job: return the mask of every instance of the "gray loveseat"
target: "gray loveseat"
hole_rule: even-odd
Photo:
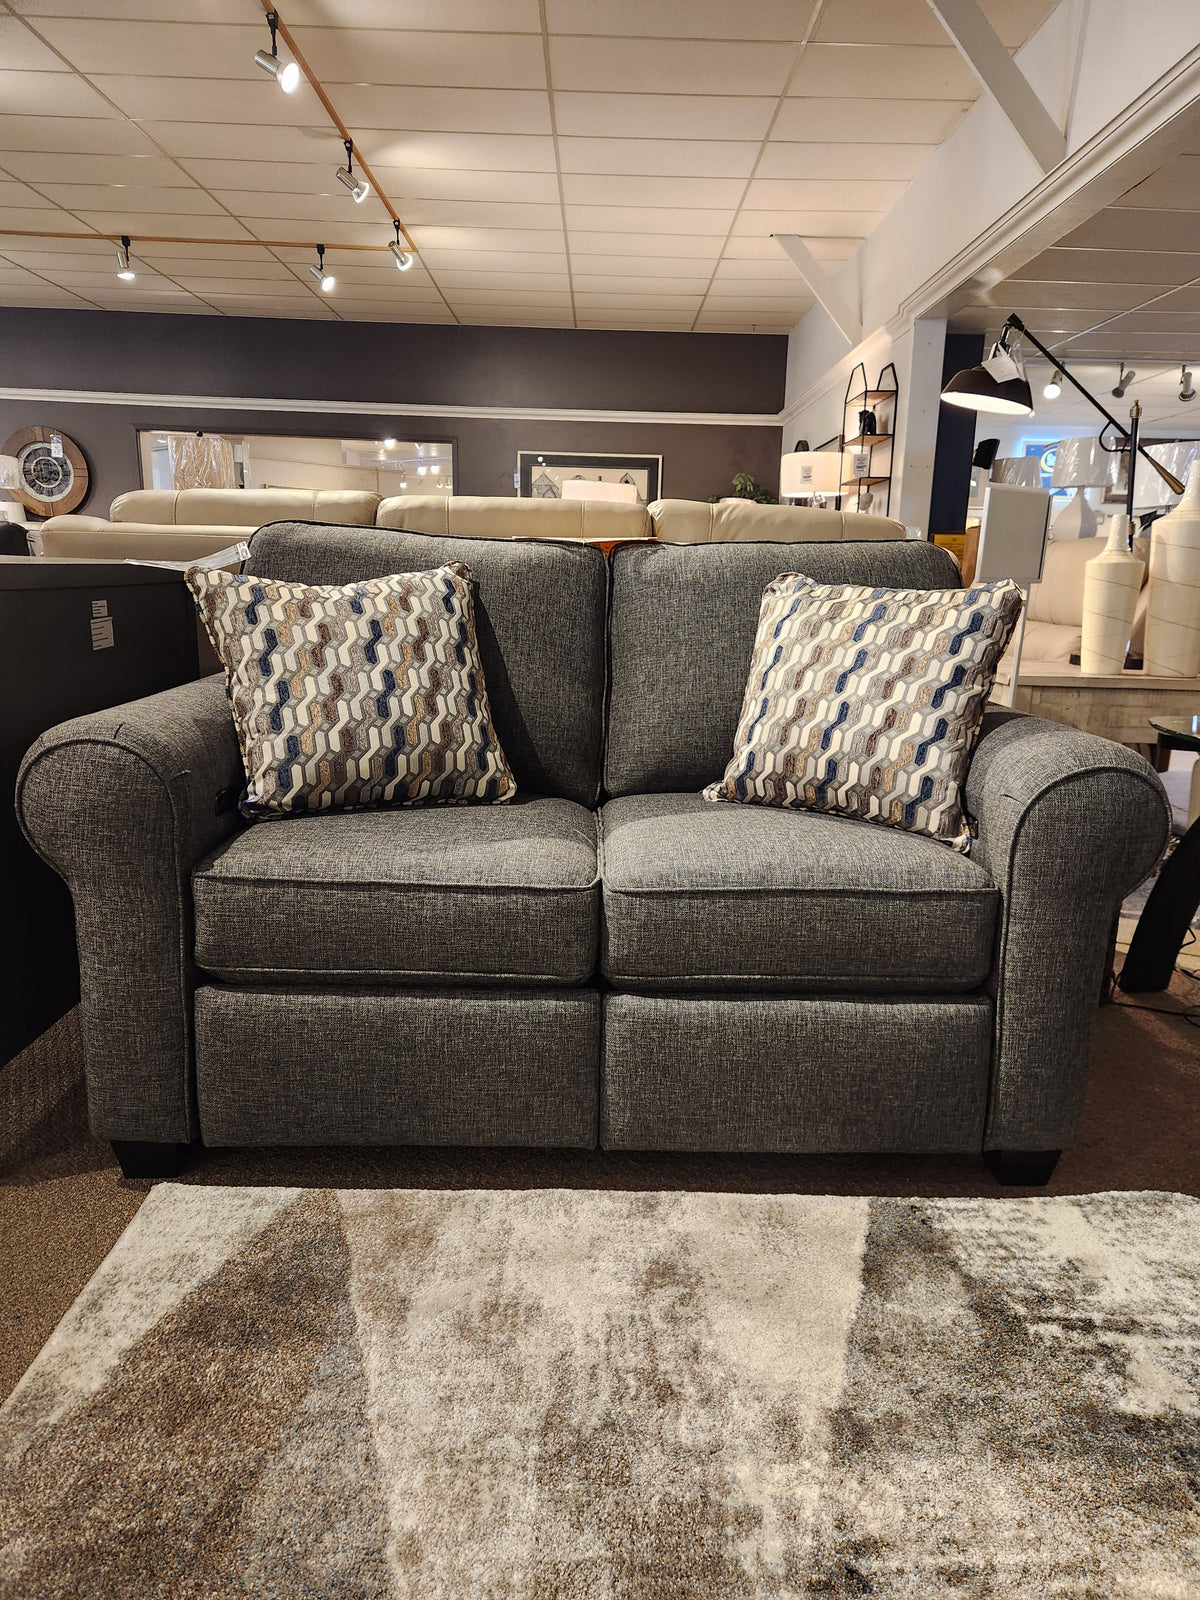
[[[968,858],[917,834],[809,812],[706,803],[698,795],[730,756],[763,586],[782,571],[890,586],[957,587],[958,569],[946,552],[922,542],[619,546],[607,561],[594,547],[281,523],[256,534],[248,570],[296,582],[339,583],[465,559],[478,580],[480,636],[495,724],[522,791],[509,806],[378,810],[243,824],[236,806],[243,774],[222,681],[211,678],[51,729],[26,756],[17,795],[27,836],[70,885],[77,913],[91,1123],[134,1175],[169,1173],[183,1145],[444,1143],[688,1150],[984,1152],[1002,1177],[1041,1182],[1077,1129],[1111,932],[1123,895],[1153,869],[1167,837],[1168,811],[1159,781],[1139,755],[1105,740],[1032,718],[989,712],[966,792],[979,835]]]

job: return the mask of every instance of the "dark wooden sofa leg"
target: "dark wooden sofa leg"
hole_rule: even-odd
[[[125,1179],[168,1179],[176,1176],[181,1169],[184,1146],[177,1143],[142,1141],[113,1141],[111,1145]]]
[[[983,1152],[984,1162],[999,1183],[1006,1186],[1042,1186],[1049,1182],[1061,1154],[1061,1150],[1037,1151],[1003,1150],[988,1150]]]

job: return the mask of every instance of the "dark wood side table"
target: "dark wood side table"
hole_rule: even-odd
[[[0,857],[5,892],[0,920],[0,1065],[9,1060],[73,1006],[79,997],[72,900],[63,882],[28,846],[17,824],[13,798],[18,767],[27,749],[42,732],[59,722],[191,681],[199,675],[195,607],[181,573],[109,560],[58,559],[0,554],[0,692],[4,696],[0,732]]]
[[[1195,819],[1160,872],[1138,922],[1118,983],[1122,990],[1129,993],[1161,991],[1168,988],[1178,956],[1200,903],[1200,817]],[[1157,733],[1159,749],[1200,751],[1200,713],[1189,716],[1151,716],[1150,723]]]

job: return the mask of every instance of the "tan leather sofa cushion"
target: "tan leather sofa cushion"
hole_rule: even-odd
[[[90,522],[94,519],[63,516],[46,522],[41,533],[43,555],[56,557],[188,561],[216,553],[241,539],[249,540],[256,527],[223,526],[200,528],[174,528],[155,525],[123,524],[104,522],[98,528],[66,526],[78,522]]]
[[[131,491],[113,500],[109,515],[113,523],[153,526],[257,528],[271,522],[286,520],[321,521],[336,524],[366,526],[373,525],[381,497],[364,491],[283,489],[273,490],[195,489],[176,491],[148,490]]]
[[[603,539],[652,538],[651,520],[644,508],[628,504],[501,497],[409,495],[384,499],[377,510],[376,525],[419,533],[488,538]]]
[[[816,508],[758,504],[748,501],[710,504],[685,500],[661,499],[647,507],[659,541],[685,544],[739,541],[756,542],[827,542],[847,540],[902,539],[906,537],[904,526],[891,518]]]

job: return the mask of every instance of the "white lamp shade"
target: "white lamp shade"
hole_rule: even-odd
[[[780,467],[780,494],[783,499],[818,494],[837,494],[841,489],[842,455],[840,451],[791,452],[782,456]]]
[[[1136,510],[1148,510],[1159,507],[1174,507],[1180,499],[1148,462],[1139,457],[1136,468],[1134,504]],[[1147,453],[1159,460],[1180,482],[1186,482],[1192,462],[1200,458],[1200,439],[1146,445]]]
[[[19,485],[20,480],[18,459],[14,456],[0,455],[0,489],[11,490],[16,489]]]
[[[1104,450],[1095,435],[1088,437],[1063,439],[1059,442],[1051,478],[1051,488],[1077,488],[1100,487],[1115,483],[1120,466],[1121,452]]]
[[[994,462],[991,471],[991,482],[1027,488],[1041,488],[1041,477],[1040,454],[1009,458],[997,458]]]
[[[563,480],[561,488],[563,500],[605,501],[637,504],[638,494],[635,484],[628,484],[577,479]]]

